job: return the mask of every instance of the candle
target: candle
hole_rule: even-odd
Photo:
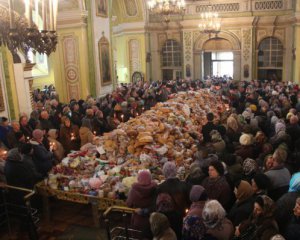
[[[121,117],[121,121],[124,122],[124,114],[122,114]]]
[[[9,2],[9,7],[10,21],[10,29],[13,29],[14,27],[14,14],[13,1],[11,0]]]
[[[142,111],[146,110],[144,109],[146,108],[142,107]]]
[[[95,131],[93,133],[96,137],[96,131]]]
[[[42,14],[43,26],[43,30],[46,30],[47,29],[46,25],[47,27],[47,21],[46,17],[47,9],[47,5],[45,3],[46,0],[42,0]]]
[[[75,138],[74,133],[71,133],[71,140],[75,140]]]

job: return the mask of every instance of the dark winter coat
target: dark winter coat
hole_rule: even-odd
[[[39,143],[35,141],[31,141],[31,143],[33,147],[33,161],[35,165],[38,172],[44,177],[46,177],[48,173],[51,169],[53,165],[54,160],[54,156],[52,152],[48,151],[44,146],[45,145],[39,144]]]
[[[134,183],[128,195],[128,197],[126,203],[128,207],[133,208],[141,208],[143,213],[139,214],[134,213],[132,216],[132,224],[133,228],[134,228],[149,232],[150,230],[150,226],[149,217],[150,213],[154,211],[155,209],[155,202],[156,196],[155,194],[157,186],[153,181],[150,185],[142,185],[139,183]]]
[[[224,176],[222,176],[215,179],[210,178],[208,177],[205,179],[204,180],[202,185],[205,188],[208,195],[208,198],[212,200],[218,200],[222,206],[226,209],[229,209],[230,207],[232,193],[229,185]]]

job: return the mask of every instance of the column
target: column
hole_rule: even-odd
[[[193,35],[192,31],[183,31],[183,61],[183,78],[189,78],[193,79],[193,68],[194,70],[193,62],[194,64],[193,55]]]

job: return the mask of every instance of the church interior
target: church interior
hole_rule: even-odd
[[[0,239],[109,239],[148,239],[193,240],[300,239],[300,87],[300,0],[0,0]]]

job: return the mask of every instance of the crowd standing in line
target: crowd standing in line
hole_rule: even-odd
[[[198,149],[185,180],[179,179],[174,162],[166,162],[162,169],[166,179],[163,183],[158,184],[152,181],[150,173],[145,170],[139,173],[137,183],[132,186],[127,201],[128,206],[136,209],[132,219],[133,227],[143,231],[144,239],[216,239],[220,240],[235,239],[259,239],[263,240],[276,239],[300,239],[300,127],[299,123],[300,111],[300,91],[297,84],[272,81],[242,81],[236,82],[230,79],[216,78],[203,80],[184,80],[129,84],[122,84],[110,94],[97,99],[89,97],[85,100],[72,100],[67,104],[60,103],[52,86],[34,92],[35,107],[30,116],[22,113],[18,121],[9,122],[7,118],[2,116],[0,126],[0,181],[23,187],[32,188],[35,183],[46,177],[49,170],[72,150],[77,150],[83,145],[93,141],[94,136],[113,130],[122,122],[139,115],[161,101],[165,101],[173,94],[179,91],[186,91],[207,88],[226,103],[228,108],[217,123],[212,113],[207,113],[207,122],[202,129],[203,139],[199,139]]]

